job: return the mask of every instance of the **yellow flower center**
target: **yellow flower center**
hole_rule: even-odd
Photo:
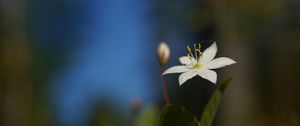
[[[196,65],[195,63],[193,67],[196,69],[200,69],[203,65],[200,63],[196,63]]]

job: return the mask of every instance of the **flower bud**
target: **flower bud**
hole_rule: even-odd
[[[142,104],[140,100],[138,99],[133,99],[131,102],[131,106],[130,104],[131,108],[131,109],[133,113],[133,114],[137,114],[140,110],[142,106]]]
[[[165,42],[161,42],[158,47],[157,51],[158,59],[161,65],[165,65],[168,61],[170,54],[170,50],[168,46]]]

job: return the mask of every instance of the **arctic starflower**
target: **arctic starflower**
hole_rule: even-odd
[[[203,78],[208,80],[213,83],[216,84],[217,80],[217,73],[210,69],[215,69],[227,66],[236,63],[235,61],[229,58],[225,57],[214,58],[217,52],[217,46],[215,41],[213,44],[202,52],[201,51],[201,45],[199,42],[198,47],[194,43],[194,52],[195,56],[194,56],[190,47],[187,47],[188,51],[188,55],[179,58],[180,62],[184,65],[174,66],[172,67],[163,72],[162,75],[174,73],[182,73],[179,77],[179,85],[181,85],[187,81],[188,80],[198,75]]]

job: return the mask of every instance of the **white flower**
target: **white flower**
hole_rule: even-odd
[[[217,52],[217,46],[215,42],[202,53],[200,50],[201,46],[199,43],[199,47],[198,49],[194,43],[194,45],[195,57],[191,52],[191,50],[188,46],[188,56],[184,56],[178,59],[180,60],[180,61],[183,65],[178,66],[174,66],[164,71],[162,75],[173,73],[182,73],[179,77],[179,85],[182,85],[183,83],[197,75],[201,76],[202,78],[206,79],[215,84],[216,84],[217,78],[217,74],[216,72],[211,70],[211,69],[215,69],[227,66],[236,63],[235,61],[229,58],[225,57],[221,57],[214,59],[215,56]]]

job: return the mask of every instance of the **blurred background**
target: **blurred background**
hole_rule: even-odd
[[[218,126],[300,126],[300,97],[299,92],[300,48],[300,0],[189,0],[79,0],[0,0],[0,126],[131,126],[139,114],[151,110],[154,118],[147,117],[146,120],[157,120],[158,111],[164,103],[162,93],[160,74],[163,68],[158,63],[156,51],[158,44],[162,41],[166,41],[172,51],[167,67],[179,64],[178,57],[187,54],[186,46],[201,41],[204,49],[213,43],[209,40],[216,40],[219,48],[217,56],[228,56],[239,63],[217,70],[219,82],[228,77],[234,77],[233,83],[227,88],[216,118],[213,125]],[[188,81],[185,85],[178,87],[178,74],[164,76],[167,82],[171,102],[185,107],[199,116],[205,104],[210,97],[216,86],[198,77]],[[148,123],[136,125],[145,126],[152,125]]]

